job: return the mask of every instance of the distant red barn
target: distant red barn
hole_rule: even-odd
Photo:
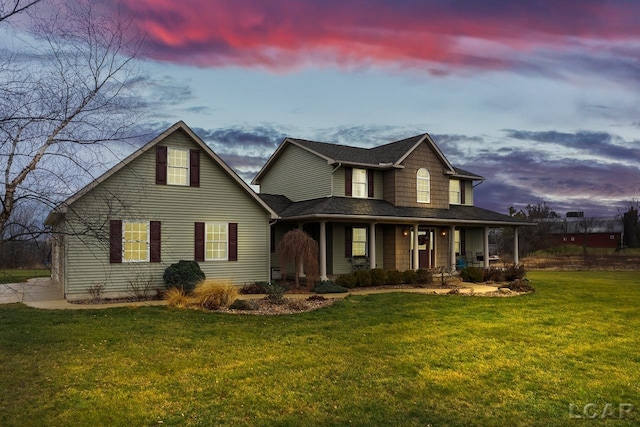
[[[622,221],[618,218],[567,218],[562,221],[555,222],[551,228],[551,233],[552,237],[551,241],[553,246],[564,246],[569,245],[584,246],[594,248],[618,248],[622,246],[623,238],[623,226]]]

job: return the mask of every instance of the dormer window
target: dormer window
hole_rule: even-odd
[[[365,169],[353,168],[352,179],[352,196],[359,198],[367,198],[368,194],[367,185],[367,170]]]
[[[426,168],[420,168],[417,172],[416,178],[417,192],[417,203],[430,203],[430,174]]]

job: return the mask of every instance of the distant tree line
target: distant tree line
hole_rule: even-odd
[[[529,204],[523,209],[518,210],[513,207],[509,207],[509,215],[524,220],[535,222],[537,227],[519,227],[519,252],[521,256],[525,256],[533,252],[554,247],[557,243],[557,239],[554,235],[560,227],[564,226],[565,232],[567,232],[567,221],[562,219],[546,202],[534,204]],[[626,212],[618,214],[623,225],[623,237],[622,246],[630,248],[640,248],[640,223],[639,208],[640,202],[634,200],[627,203]],[[584,236],[581,242],[584,252],[587,252],[587,235],[597,229],[602,227],[604,223],[602,219],[592,217],[580,216],[573,219],[574,231]],[[513,230],[505,229],[494,233],[499,252],[504,254],[513,252]]]

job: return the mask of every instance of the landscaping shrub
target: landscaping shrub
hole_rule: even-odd
[[[406,284],[416,284],[418,280],[418,276],[416,271],[412,270],[407,270],[402,273],[403,282]]]
[[[213,310],[223,307],[228,307],[231,303],[235,301],[238,295],[238,289],[230,281],[218,280],[206,280],[197,284],[192,293],[192,298],[193,304],[204,309]]]
[[[175,263],[166,268],[163,277],[165,283],[169,288],[173,287],[182,288],[187,293],[191,292],[197,283],[202,281],[205,279],[205,275],[197,262],[181,260],[177,263]]]
[[[535,291],[528,280],[516,280],[503,287],[505,287],[516,292],[533,292]]]
[[[403,278],[403,274],[397,270],[388,270],[386,273],[386,284],[391,285],[398,285],[402,284]]]
[[[167,302],[170,307],[185,308],[189,306],[189,299],[183,290],[175,287],[167,290],[164,294],[164,298]]]
[[[483,281],[484,277],[484,273],[482,268],[476,267],[466,267],[460,271],[460,276],[464,282],[478,283]]]
[[[229,307],[230,309],[239,310],[247,310],[249,311],[258,310],[258,303],[252,300],[236,299]]]
[[[348,292],[348,289],[346,287],[340,286],[331,281],[324,281],[316,283],[313,292],[320,294],[331,293],[341,293]]]
[[[240,288],[239,292],[241,293],[239,294],[262,294],[266,293],[265,290],[265,284],[267,284],[267,282],[257,282],[257,283],[246,285]]]
[[[369,270],[365,270],[363,269],[361,270],[356,270],[351,273],[354,277],[356,284],[356,286],[360,287],[364,287],[371,286],[372,282],[371,277]]]
[[[505,281],[505,273],[502,269],[494,268],[488,268],[484,270],[483,280],[486,282],[488,281],[497,282],[501,282]]]
[[[379,269],[375,268],[377,269],[371,269],[369,272],[371,280],[371,285],[374,286],[381,286],[385,284],[386,282],[386,274],[383,269]]]
[[[283,283],[279,282],[272,282],[270,283],[266,283],[263,285],[266,295],[266,299],[274,303],[279,304],[284,302],[284,293],[290,289]]]
[[[416,273],[417,273],[417,283],[420,285],[428,285],[433,283],[433,275],[431,271],[426,269],[418,269]]]
[[[505,271],[505,280],[508,281],[512,281],[524,278],[526,274],[525,268],[524,265],[515,265],[508,267]]]
[[[338,276],[335,281],[335,284],[346,288],[352,288],[356,287],[357,283],[355,277],[351,274],[345,274]]]

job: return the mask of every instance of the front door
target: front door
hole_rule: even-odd
[[[418,232],[418,250],[419,268],[424,269],[429,269],[435,266],[434,234],[435,233],[434,229],[420,228]],[[413,260],[413,256],[411,259]]]

